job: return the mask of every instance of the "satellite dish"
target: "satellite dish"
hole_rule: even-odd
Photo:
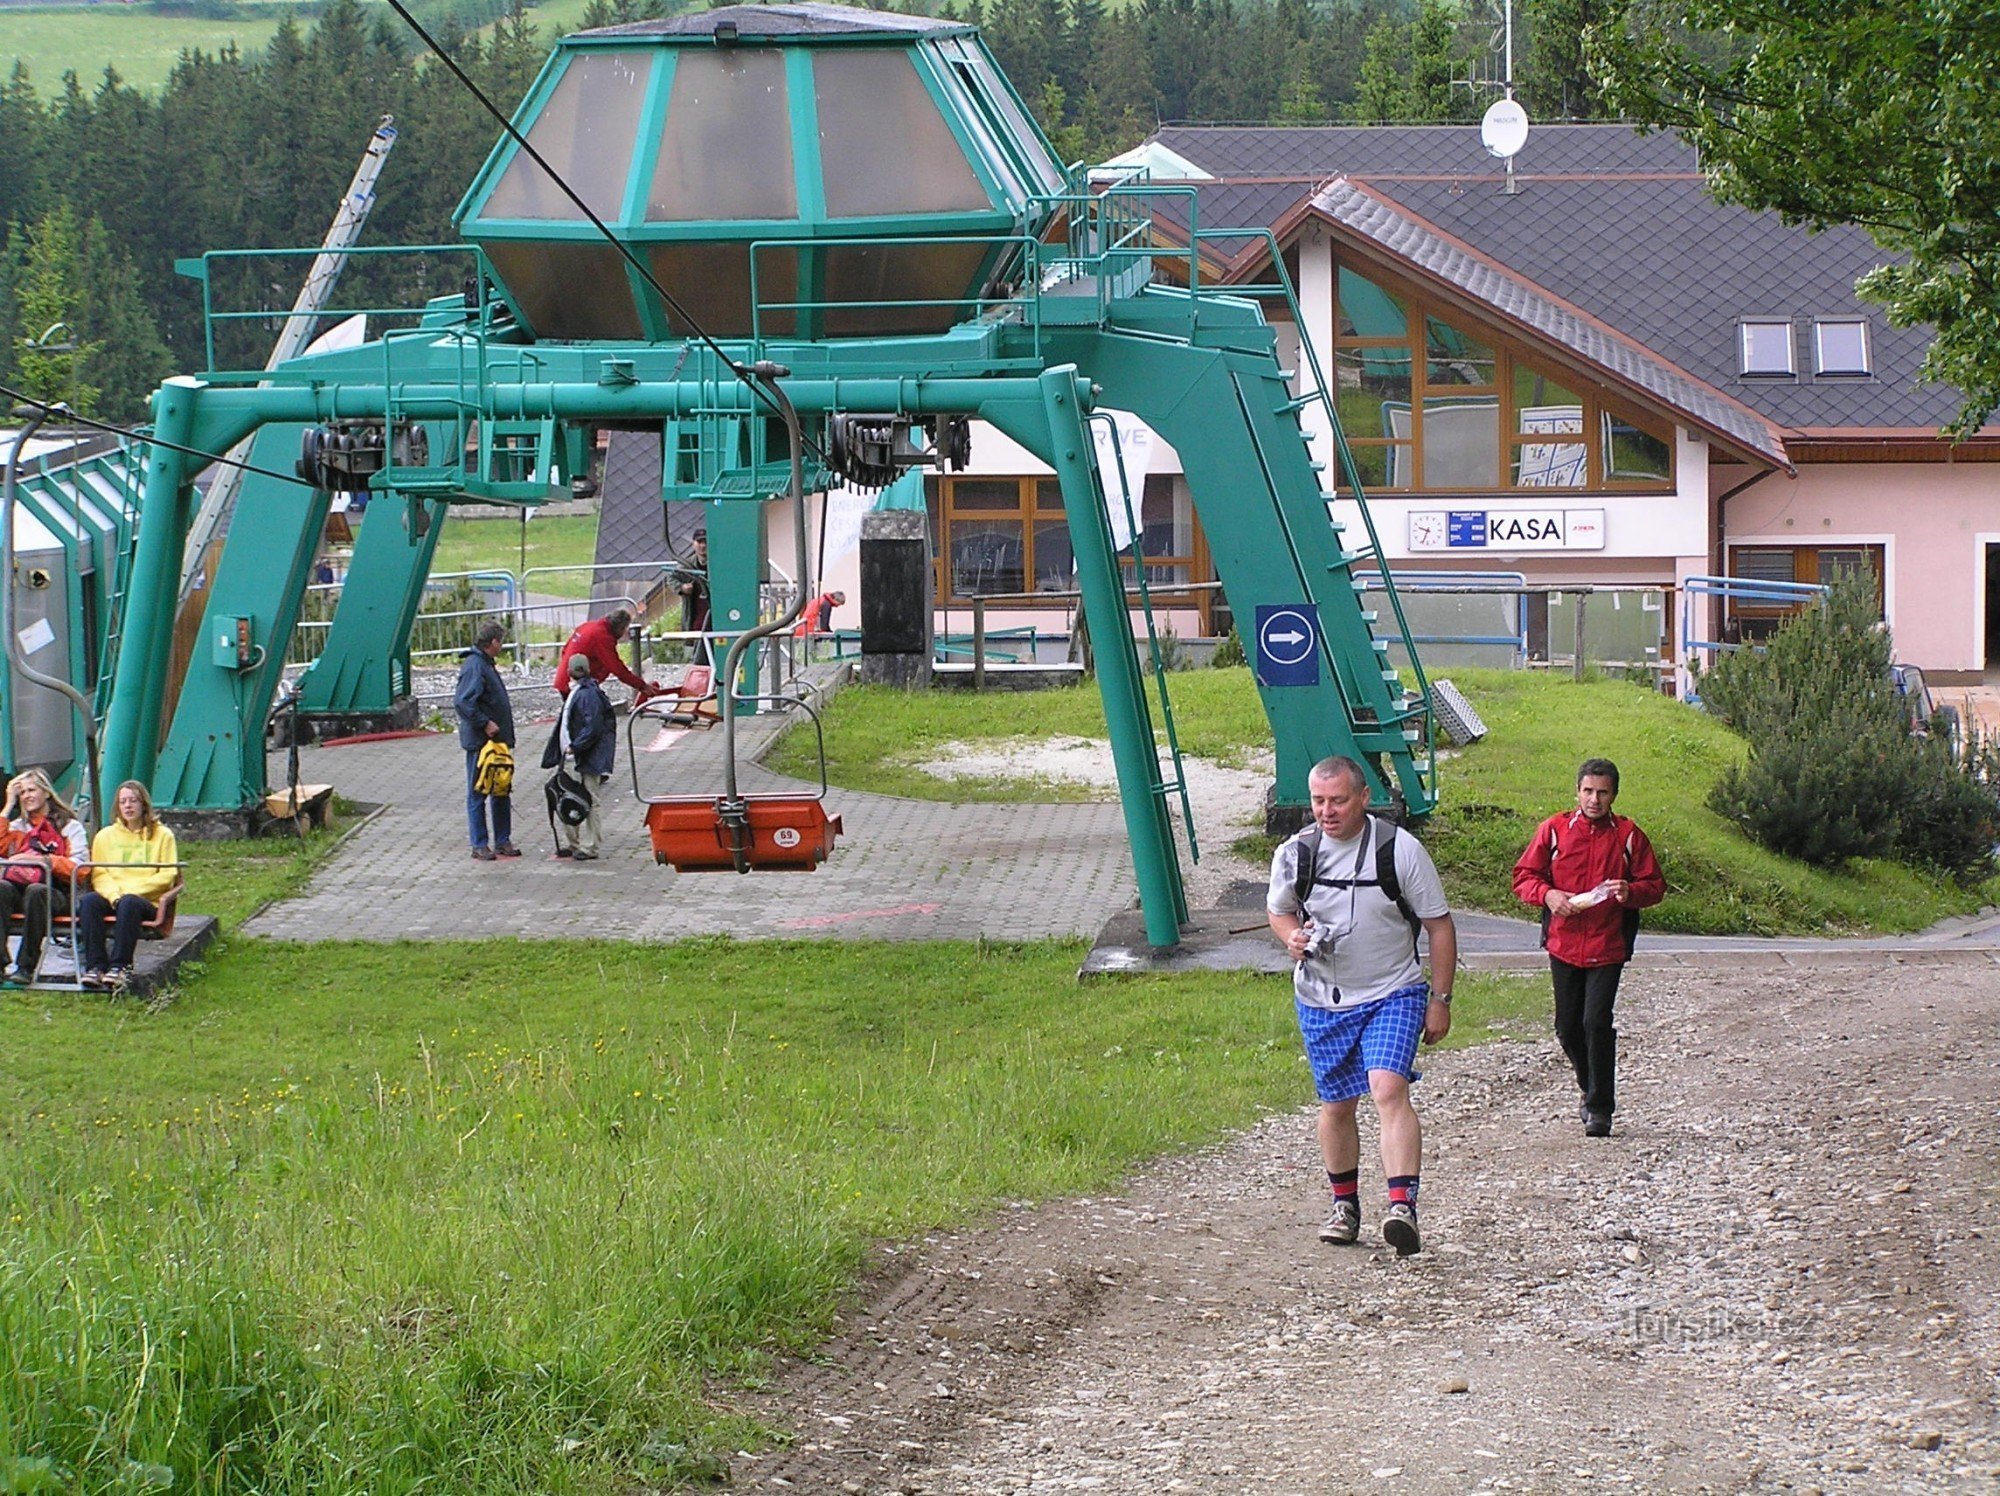
[[[1512,157],[1522,149],[1529,133],[1529,121],[1525,109],[1513,99],[1501,99],[1492,104],[1484,114],[1481,125],[1481,140],[1491,155],[1504,159]]]

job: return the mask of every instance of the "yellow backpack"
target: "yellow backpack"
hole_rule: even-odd
[[[510,797],[514,770],[514,761],[511,749],[496,738],[483,744],[476,761],[473,787],[476,792],[486,796],[503,798]]]

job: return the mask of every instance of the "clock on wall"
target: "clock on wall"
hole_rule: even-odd
[[[1447,514],[1437,511],[1410,512],[1409,519],[1409,546],[1411,550],[1438,550],[1447,548],[1448,542]]]

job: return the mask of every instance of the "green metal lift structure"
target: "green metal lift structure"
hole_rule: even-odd
[[[808,434],[807,487],[841,478],[874,483],[950,452],[958,420],[985,420],[1047,463],[1058,477],[1085,610],[1094,621],[1127,616],[1145,558],[1118,552],[1088,423],[1103,408],[1134,412],[1175,448],[1235,617],[1285,621],[1254,641],[1281,805],[1304,806],[1309,766],[1339,752],[1363,763],[1375,797],[1419,818],[1436,802],[1427,687],[1404,685],[1387,657],[1393,636],[1416,658],[1392,590],[1387,621],[1363,609],[1359,572],[1386,571],[1371,529],[1354,535],[1330,518],[1328,464],[1341,497],[1363,497],[1320,368],[1281,368],[1266,300],[1299,314],[1290,286],[1203,288],[1201,245],[1246,231],[1202,229],[1192,190],[1129,179],[1097,187],[1059,163],[973,26],[828,5],[736,6],[575,34],[560,43],[457,209],[462,244],[353,253],[418,255],[465,288],[431,300],[374,343],[251,371],[214,368],[215,331],[237,316],[209,295],[225,251],[185,265],[208,298],[210,368],[169,379],[154,398],[150,439],[108,459],[19,478],[22,504],[99,516],[74,530],[102,576],[76,669],[91,675],[104,722],[102,781],[146,780],[163,807],[237,811],[264,797],[266,725],[334,491],[367,490],[372,500],[321,655],[298,685],[307,713],[386,713],[409,685],[409,639],[448,502],[532,507],[566,494],[603,427],[659,434],[663,499],[707,503],[715,628],[734,635],[758,624],[767,502],[790,478],[783,429],[740,369],[772,363]],[[1095,656],[1149,941],[1171,947],[1188,915],[1169,803],[1181,795],[1165,676],[1151,681],[1130,630],[1098,626]],[[252,461],[213,577],[198,646],[170,715],[163,711],[180,568],[203,457],[249,440]],[[1326,461],[1314,460],[1299,413],[1317,403],[1335,439]],[[1169,248],[1147,206],[1170,192],[1186,237]],[[1172,763],[1161,767],[1154,698]]]

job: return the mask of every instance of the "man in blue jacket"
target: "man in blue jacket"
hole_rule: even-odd
[[[580,653],[569,656],[567,671],[571,684],[564,706],[559,731],[562,750],[575,763],[577,776],[590,796],[590,812],[581,824],[563,827],[569,844],[555,855],[581,861],[597,859],[601,843],[601,787],[613,770],[617,730],[612,706],[593,675],[589,658]]]
[[[515,726],[510,697],[494,662],[506,637],[503,625],[490,621],[479,626],[473,646],[464,653],[453,702],[458,721],[458,737],[466,757],[467,813],[473,859],[483,861],[521,856],[511,841],[511,794],[488,794],[478,784],[480,753],[488,742],[499,742],[511,750],[515,744]],[[492,820],[489,840],[488,811]]]

